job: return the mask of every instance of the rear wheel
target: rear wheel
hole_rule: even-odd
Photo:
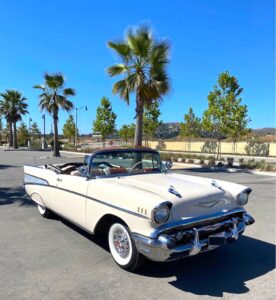
[[[111,254],[116,263],[123,269],[133,271],[139,268],[143,262],[144,258],[137,250],[135,244],[130,236],[128,228],[124,225],[120,223],[115,223],[109,228],[108,238],[108,242]]]
[[[52,216],[52,212],[50,210],[43,206],[38,204],[37,207],[40,214],[42,216],[45,218],[50,218]]]

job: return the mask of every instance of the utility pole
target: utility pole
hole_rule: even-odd
[[[78,118],[78,110],[85,109],[86,112],[87,110],[87,106],[80,106],[82,107],[77,108],[79,107],[76,107],[75,118],[75,140],[74,145],[77,146],[78,132],[78,128],[77,124]]]

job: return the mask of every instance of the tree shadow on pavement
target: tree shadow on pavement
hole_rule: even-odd
[[[243,169],[236,169],[236,171],[234,172],[229,172],[228,168],[224,167],[211,167],[205,166],[207,167],[202,166],[204,167],[193,167],[189,168],[173,169],[171,170],[175,173],[178,173],[178,171],[182,171],[181,172],[180,174],[184,174],[182,172],[185,171],[183,172],[187,171],[193,173],[232,173],[243,173],[252,174]],[[234,167],[231,169],[235,169]]]
[[[5,188],[0,188],[0,205],[18,204],[21,206],[34,206],[35,204],[27,195],[26,197],[25,191],[23,187],[16,187],[12,188],[4,187]]]
[[[10,168],[15,167],[17,166],[12,165],[0,164],[0,170]]]
[[[248,237],[242,236],[238,241],[218,249],[192,257],[172,262],[162,263],[156,263],[148,261],[137,273],[142,276],[161,278],[175,276],[177,279],[169,283],[178,289],[198,295],[207,295],[217,297],[223,297],[223,293],[241,294],[246,293],[250,290],[246,285],[246,281],[259,277],[275,269],[275,245],[263,241]]]

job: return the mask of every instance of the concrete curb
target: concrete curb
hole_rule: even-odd
[[[91,154],[92,153],[86,153],[78,152],[70,151],[66,151],[60,150],[60,153],[64,153],[78,155],[83,156]]]
[[[191,168],[197,168],[195,169],[201,168],[211,171],[224,171],[230,173],[245,173],[257,175],[269,176],[276,177],[276,172],[268,172],[256,170],[247,169],[237,168],[217,167],[211,167],[204,165],[199,165],[183,163],[174,162],[173,164],[173,168],[172,169]]]

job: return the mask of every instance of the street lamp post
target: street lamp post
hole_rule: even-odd
[[[29,134],[30,132],[31,124],[32,120],[33,119],[29,118]]]
[[[75,120],[75,144],[74,142],[75,146],[77,146],[78,132],[77,122],[78,120],[78,111],[82,109],[86,109],[84,110],[87,111],[87,106],[80,106],[82,107],[77,108],[79,107],[76,107]]]
[[[46,147],[46,143],[45,130],[45,114],[42,115],[43,123],[43,139],[42,148],[44,151]]]
[[[29,118],[29,137],[28,144],[28,148],[31,149],[31,124],[32,120],[33,119]]]

